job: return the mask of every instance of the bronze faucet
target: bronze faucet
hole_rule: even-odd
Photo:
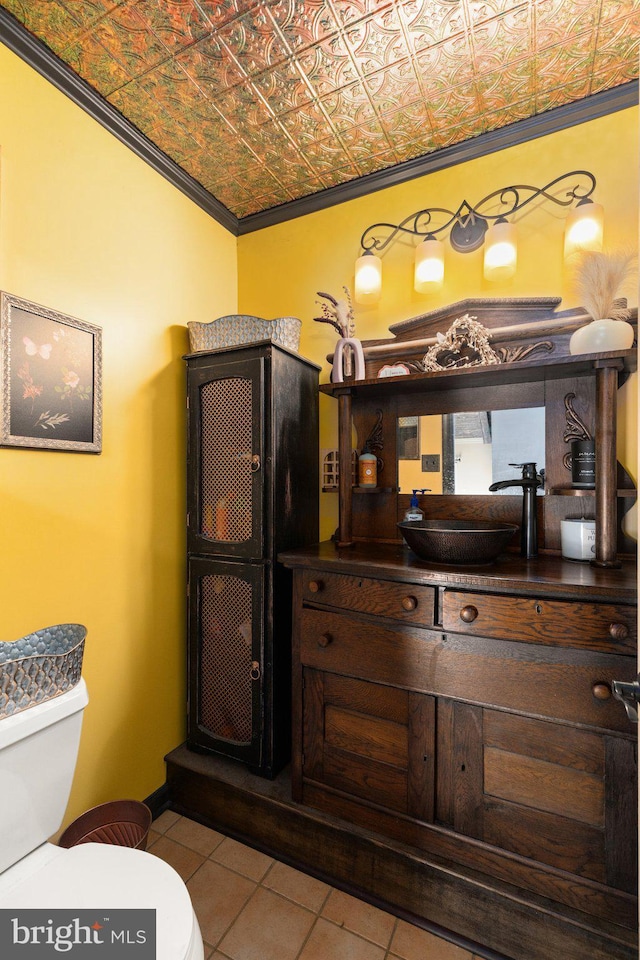
[[[536,503],[536,489],[544,484],[544,469],[538,474],[536,463],[530,462],[520,464],[508,464],[522,469],[522,478],[511,480],[499,481],[490,485],[489,490],[494,491],[511,487],[522,487],[523,493],[523,504],[521,530],[521,555],[528,559],[536,557],[538,553],[537,518]]]

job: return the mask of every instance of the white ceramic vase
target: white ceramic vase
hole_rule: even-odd
[[[593,321],[575,331],[570,340],[569,347],[571,355],[590,353],[595,353],[628,349],[633,345],[634,335],[633,327],[627,321],[606,318]]]

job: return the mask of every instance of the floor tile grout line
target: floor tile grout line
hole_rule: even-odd
[[[149,851],[162,836],[193,854],[202,857],[202,861],[187,878],[183,878],[185,883],[192,880],[205,863],[210,862],[253,884],[253,890],[218,939],[217,944],[209,944],[213,950],[229,960],[234,960],[220,949],[220,945],[256,893],[258,888],[268,891],[287,903],[292,903],[314,916],[314,921],[295,959],[300,960],[301,955],[319,919],[324,919],[333,926],[346,931],[369,944],[385,951],[383,960],[398,960],[398,955],[392,952],[393,941],[400,919],[392,913],[380,907],[374,907],[384,914],[393,918],[394,922],[388,943],[386,948],[363,935],[323,915],[322,912],[333,892],[346,893],[325,881],[319,881],[327,886],[328,890],[321,904],[317,910],[299,902],[273,888],[265,886],[264,882],[277,864],[282,864],[312,879],[318,879],[273,856],[263,853],[271,862],[262,877],[258,880],[245,874],[221,861],[213,859],[213,855],[226,839],[232,840],[241,846],[251,850],[255,849],[215,830],[222,837],[210,854],[206,855],[174,838],[166,835],[180,820],[190,820],[179,815],[179,818],[167,827],[165,832],[153,831],[159,835],[149,847]],[[355,896],[355,899],[364,904],[369,903]],[[469,954],[470,960],[476,960],[475,955]]]

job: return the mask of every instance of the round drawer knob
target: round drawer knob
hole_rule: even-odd
[[[331,644],[333,640],[332,635],[328,633],[324,633],[318,637],[317,641],[319,646],[325,648]]]
[[[478,610],[475,606],[471,605],[467,605],[460,610],[460,619],[466,623],[472,623],[478,616]]]
[[[603,700],[607,700],[611,698],[612,694],[611,687],[606,682],[598,682],[593,685],[592,690],[593,695],[596,699]]]
[[[309,592],[314,593],[318,593],[322,590],[324,585],[322,581],[318,580],[310,580],[308,586]]]
[[[616,641],[622,641],[627,639],[629,635],[629,629],[627,625],[622,623],[612,623],[609,627],[609,634],[612,639]]]
[[[416,610],[418,603],[417,599],[413,596],[407,596],[402,599],[401,605],[403,609],[408,612]]]

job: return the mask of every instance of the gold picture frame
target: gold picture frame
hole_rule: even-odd
[[[66,315],[5,292],[0,292],[0,372],[2,379],[0,398],[0,446],[55,450],[71,452],[102,453],[102,331],[100,327]]]

